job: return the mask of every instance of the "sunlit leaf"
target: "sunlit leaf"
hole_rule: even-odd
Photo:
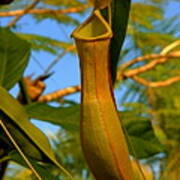
[[[26,154],[28,155],[28,154],[35,158],[39,159],[39,154],[42,154],[41,153],[46,156],[49,160],[66,173],[68,174],[68,173],[57,161],[51,148],[47,138],[46,137],[40,130],[29,121],[25,110],[18,102],[18,101],[13,98],[4,88],[0,87],[0,95],[1,99],[0,104],[0,108],[1,110],[4,114],[1,113],[2,120],[14,138]]]

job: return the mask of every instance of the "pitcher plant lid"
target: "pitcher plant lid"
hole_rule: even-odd
[[[94,10],[92,14],[87,20],[74,30],[71,36],[75,38],[77,40],[91,41],[98,40],[108,39],[112,38],[112,36],[113,34],[110,26],[106,21],[101,14],[99,10]]]

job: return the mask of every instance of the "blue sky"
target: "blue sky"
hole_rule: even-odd
[[[69,54],[65,56],[59,61],[59,62],[53,69],[54,72],[53,77],[46,81],[48,85],[48,87],[45,92],[51,92],[58,89],[64,88],[69,86],[76,85],[80,83],[80,79],[79,62],[77,56],[74,56]],[[40,23],[36,24],[32,19],[30,16],[25,16],[17,23],[21,26],[18,29],[19,32],[34,33],[44,35],[59,40],[71,41],[73,40],[69,37],[74,27],[70,26],[66,26],[60,25],[55,22],[50,20],[46,20]],[[52,61],[55,57],[47,53],[41,52],[34,52],[33,55],[40,63],[44,68]],[[173,2],[169,0],[169,1],[166,6],[166,17],[173,16],[173,15],[178,13],[180,7],[180,3],[178,2]],[[25,73],[27,75],[33,73],[36,75],[43,73],[42,69],[41,69],[33,59],[32,58],[27,69]],[[36,125],[45,131],[56,131],[58,128],[49,124],[37,122],[36,120]],[[79,102],[80,97],[79,94],[75,94],[77,95],[72,95],[67,98],[74,100],[75,100]],[[84,21],[84,19],[89,15],[87,14],[84,16],[79,17],[80,21]],[[3,21],[3,25],[4,24],[11,18],[8,18]],[[16,87],[13,91],[14,95],[18,91]],[[118,94],[116,94],[117,96],[118,98]]]

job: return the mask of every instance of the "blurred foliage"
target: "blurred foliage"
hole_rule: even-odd
[[[58,23],[62,23],[67,25],[74,24],[72,25],[76,25],[78,24],[78,20],[73,16],[66,14],[62,14],[58,13],[54,14],[50,13],[45,13],[47,14],[37,15],[33,17],[39,22],[48,19],[50,19],[56,21]],[[79,6],[83,6],[84,4],[83,2],[76,0],[77,1],[67,0],[59,0],[61,1],[53,0],[44,0],[42,5],[44,8],[47,7],[52,7],[53,9],[57,9],[74,8],[79,8]]]
[[[178,180],[179,170],[179,151],[180,147],[179,143],[180,139],[180,84],[178,83],[165,87],[157,88],[147,88],[129,79],[122,82],[117,82],[116,86],[121,95],[119,102],[121,107],[120,116],[123,123],[131,155],[145,164],[149,164],[155,172],[156,179],[170,180]],[[147,1],[139,0],[132,4],[126,40],[124,44],[127,46],[123,48],[119,61],[119,65],[134,57],[140,56],[145,54],[158,53],[167,45],[177,39],[180,27],[177,14],[168,18],[166,14],[168,10],[167,6],[168,0],[151,0]],[[58,101],[58,107],[55,107],[50,104],[31,104],[26,106],[27,114],[32,118],[58,125],[60,128],[57,134],[47,134],[58,159],[73,175],[77,180],[93,180],[92,174],[89,171],[81,151],[78,132],[79,122],[79,105],[62,104]],[[22,38],[31,44],[31,50],[52,53],[55,57],[60,51],[67,50],[72,44],[72,42],[53,38],[50,33],[48,38],[41,33],[37,34],[33,32],[29,34],[18,29],[19,22],[14,29],[13,29],[18,37]],[[46,23],[47,19],[53,20],[60,25],[65,25],[72,29],[78,24],[80,19],[89,9],[86,8],[73,14],[69,13],[63,14],[44,14],[38,15],[34,14],[29,15],[38,27],[40,22]],[[155,69],[149,71],[142,74],[141,77],[153,81],[161,81],[179,75],[180,64],[178,59],[173,59],[162,65],[158,65]],[[59,9],[78,8],[85,5],[85,1],[75,0],[45,0],[38,4],[36,8],[43,9],[51,9],[55,10]],[[6,180],[12,180],[34,179],[32,173],[28,170],[11,163],[5,177]],[[27,0],[16,0],[10,6],[0,6],[1,11],[10,11],[24,8],[33,1]],[[64,175],[59,173],[56,167],[48,166],[50,179],[65,179]],[[22,159],[12,152],[5,156],[24,166]],[[46,172],[40,164],[34,164],[38,169],[40,174]],[[129,68],[131,68],[146,64],[146,62],[140,62]],[[0,162],[4,160],[0,150]],[[8,147],[3,147],[1,142],[0,147],[3,149]],[[173,0],[174,2],[179,0]],[[157,173],[157,167],[159,168]]]
[[[28,41],[31,45],[32,50],[37,51],[45,51],[52,54],[56,54],[61,50],[66,50],[64,51],[69,50],[67,49],[73,45],[74,44],[70,43],[56,40],[49,37],[47,37],[35,34],[24,34],[20,33],[22,34],[16,34],[20,37]]]

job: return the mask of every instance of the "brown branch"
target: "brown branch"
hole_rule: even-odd
[[[44,14],[49,14],[47,13],[56,14],[60,14],[75,13],[84,11],[84,10],[89,7],[86,5],[82,5],[84,6],[75,7],[64,9],[59,9],[55,10],[51,9],[32,9],[25,13],[28,14],[37,14],[35,15]],[[0,16],[3,17],[17,16],[24,15],[24,10],[13,10],[15,11],[1,12],[0,11]]]
[[[70,87],[62,89],[59,90],[45,95],[39,97],[38,102],[49,102],[63,97],[68,95],[76,93],[80,91],[81,91],[81,87],[79,86],[73,86],[71,87]],[[145,86],[156,88],[157,87],[161,87],[168,86],[179,81],[180,81],[180,76],[177,76],[172,78],[166,79],[168,80],[153,82],[149,81],[137,76],[133,76],[132,79],[133,79],[137,82]]]
[[[66,89],[61,89],[57,91],[44,95],[40,97],[39,97],[38,101],[41,102],[47,102],[55,100],[71,94],[78,92],[82,89],[81,88],[80,86],[71,86],[73,87],[64,88]]]
[[[121,65],[120,69],[119,67],[120,71],[123,71],[130,66],[138,62],[146,60],[150,60],[162,58],[171,57],[171,55],[157,54],[150,54],[142,56],[141,56],[133,59]]]
[[[180,46],[180,40],[176,40],[178,41],[175,41],[164,48],[163,49],[160,53],[161,54],[152,54],[138,57],[127,62],[120,66],[119,71],[117,75],[117,79],[121,79],[122,78],[122,74],[124,74],[124,70],[130,66],[138,62],[146,60],[161,59],[162,63],[164,63],[163,61],[166,61],[165,58],[169,58],[167,60],[170,58],[174,58],[175,55],[175,58],[180,56],[180,51],[174,51],[170,53],[168,53],[177,47]],[[129,71],[129,75],[128,73],[124,75],[124,77],[129,76],[131,76],[130,73],[131,75],[130,71],[133,73],[135,73],[135,72],[138,68],[135,71],[135,69]],[[140,72],[138,73],[141,73],[141,71],[142,70],[142,72],[144,72],[144,68],[143,68],[144,66],[143,65],[142,69],[139,69]],[[152,64],[156,65],[156,62],[155,62],[150,65],[149,66],[154,65]],[[155,66],[151,67],[153,68]],[[148,68],[147,70],[149,70]],[[137,74],[133,74],[135,75]],[[164,57],[164,60],[163,59]]]
[[[140,77],[136,76],[134,76],[130,78],[132,78],[132,79],[141,84],[145,86],[151,87],[154,88],[168,86],[179,81],[180,81],[180,76],[176,76],[163,81],[152,82],[144,79]]]
[[[10,23],[8,23],[7,27],[13,27],[17,22],[18,21],[22,18],[20,17],[22,17],[37,5],[40,1],[41,0],[34,0],[32,4],[28,5],[24,10],[23,9],[21,14],[16,16]]]
[[[152,69],[158,65],[158,64],[162,64],[166,62],[172,58],[180,58],[180,51],[176,51],[176,52],[169,54],[165,56],[159,55],[159,59],[153,61],[138,68],[135,68],[127,71],[123,73],[122,74],[124,78],[125,76],[125,78],[134,76],[147,71]]]
[[[179,46],[180,46],[180,40],[178,40],[174,42],[165,47],[160,53],[161,54],[154,54],[142,56],[131,60],[126,63],[125,63],[119,68],[119,72],[117,78],[118,79],[127,78],[131,78],[137,82],[145,86],[156,88],[154,87],[162,87],[170,85],[179,81],[180,81],[180,76],[176,76],[163,81],[152,82],[142,78],[136,75],[145,72],[154,68],[159,64],[162,64],[173,58],[180,58],[180,51],[178,50],[171,51],[174,49]],[[125,69],[134,64],[141,61],[145,61],[143,60],[154,60],[140,67],[128,70],[129,71],[125,71]]]

